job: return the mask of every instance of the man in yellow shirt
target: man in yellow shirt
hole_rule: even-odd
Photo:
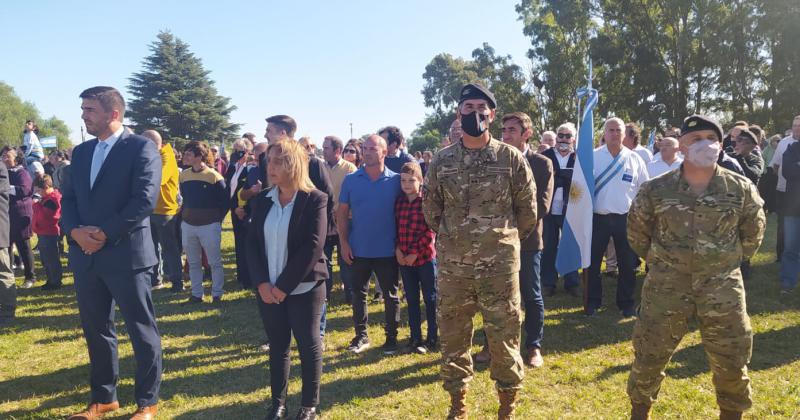
[[[159,150],[162,164],[162,175],[159,196],[153,213],[150,217],[151,232],[159,263],[153,272],[152,285],[154,289],[163,287],[163,277],[172,283],[171,291],[178,292],[183,291],[183,282],[181,266],[180,251],[177,236],[177,221],[176,217],[179,207],[177,199],[179,172],[173,149],[170,144],[163,143],[160,134],[154,130],[147,130],[141,134],[153,141]]]
[[[342,158],[344,144],[342,140],[335,136],[325,136],[323,144],[323,156],[328,166],[333,193],[334,213],[338,207],[339,196],[345,176],[357,170],[356,166],[352,163]],[[333,247],[338,248],[338,234],[329,234],[325,246],[324,250],[328,263],[328,278],[327,285],[329,296],[332,285],[332,263]],[[346,301],[351,303],[352,293],[351,283],[348,268],[350,267],[339,260],[340,275],[344,288]],[[332,232],[336,232],[335,228]]]

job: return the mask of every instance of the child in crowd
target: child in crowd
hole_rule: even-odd
[[[38,247],[41,262],[46,274],[46,284],[42,286],[42,290],[52,290],[59,289],[62,285],[62,269],[58,244],[60,236],[60,230],[59,221],[61,217],[61,193],[53,187],[51,175],[42,174],[34,179],[35,192],[41,197],[33,203],[32,231],[38,236]]]
[[[410,333],[411,332],[408,351],[422,354],[436,349],[438,342],[438,331],[436,317],[437,288],[436,281],[436,265],[434,244],[435,234],[426,223],[423,214],[421,188],[423,178],[420,166],[417,162],[408,162],[403,165],[400,171],[402,194],[396,201],[395,210],[397,233],[396,257],[400,266],[408,308]],[[421,328],[420,288],[425,304],[427,323],[427,339],[423,344]]]

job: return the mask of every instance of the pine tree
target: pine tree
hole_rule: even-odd
[[[143,60],[143,70],[130,78],[129,90],[133,97],[129,102],[128,116],[138,131],[154,129],[160,132],[164,138],[193,140],[202,140],[214,142],[235,137],[240,125],[229,122],[230,114],[237,107],[229,105],[230,99],[219,95],[213,81],[209,77],[209,71],[203,68],[201,60],[191,53],[188,44],[175,37],[168,30],[158,33],[158,40],[149,46],[152,54]]]

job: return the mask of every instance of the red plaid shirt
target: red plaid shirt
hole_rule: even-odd
[[[435,259],[435,250],[434,245],[435,237],[435,233],[430,229],[425,221],[422,209],[422,198],[419,197],[410,202],[404,193],[397,200],[395,206],[395,213],[397,229],[398,245],[401,252],[406,255],[412,254],[416,254],[417,258],[413,266],[420,266]]]

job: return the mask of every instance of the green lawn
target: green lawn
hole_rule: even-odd
[[[269,403],[267,356],[257,349],[264,335],[252,293],[238,290],[233,280],[232,234],[227,228],[223,241],[227,291],[223,308],[180,306],[187,294],[176,295],[167,290],[156,290],[154,297],[164,348],[164,371],[159,418],[261,419]],[[633,320],[623,320],[611,306],[590,320],[581,315],[580,300],[561,294],[545,301],[547,307],[544,346],[545,368],[527,371],[517,419],[594,418],[625,418],[629,408],[625,385],[633,356],[630,342]],[[17,325],[0,332],[0,419],[60,419],[83,408],[88,398],[88,356],[79,323],[71,277],[65,277],[66,287],[56,292],[20,290]],[[360,356],[344,351],[353,334],[350,308],[343,304],[341,287],[337,287],[330,310],[320,409],[324,419],[379,419],[444,418],[450,402],[438,379],[440,354],[383,356],[378,348],[383,342],[381,305],[370,305],[372,348]],[[753,263],[753,278],[747,285],[749,311],[756,336],[751,367],[755,404],[749,414],[754,418],[800,418],[800,293],[785,299],[779,295],[774,249],[774,219],[764,245]],[[674,357],[654,411],[655,418],[713,418],[717,412],[711,378],[697,331],[687,335]],[[487,366],[479,366],[468,397],[471,419],[494,418],[498,406]],[[117,418],[127,418],[135,409],[133,401],[133,357],[129,341],[120,322],[121,381],[118,393],[123,409]],[[295,351],[288,403],[292,415],[299,407],[299,362]],[[605,303],[613,303],[614,279],[607,279]],[[404,345],[409,329],[401,326],[400,339]]]

